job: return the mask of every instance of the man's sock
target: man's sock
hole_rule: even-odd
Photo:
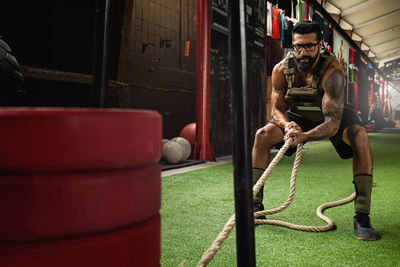
[[[264,172],[266,170],[258,168],[253,168],[252,171],[252,177],[253,187],[257,182]],[[263,199],[263,190],[264,186],[263,185],[260,189],[260,190],[255,197],[254,200],[255,203],[262,203]]]
[[[365,218],[364,214],[365,215],[369,215],[370,211],[371,203],[371,198],[373,179],[373,175],[362,174],[354,176],[354,178],[353,182],[355,186],[356,194],[354,205],[357,219],[361,221],[359,222],[362,224],[368,223],[362,218]]]
[[[361,212],[356,212],[356,213],[355,217],[360,226],[363,227],[367,228],[371,227],[369,215],[366,214]]]

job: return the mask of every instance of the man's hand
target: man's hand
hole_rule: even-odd
[[[285,129],[284,130],[286,135],[289,131],[297,130],[301,130],[300,126],[295,122],[293,121],[289,121],[291,122],[287,122],[285,125]]]
[[[285,131],[284,141],[286,142],[288,139],[293,138],[293,141],[291,145],[293,148],[293,146],[297,146],[297,144],[304,142],[304,137],[303,132],[301,128],[298,124],[293,121],[289,121],[291,122],[286,123],[284,131]]]
[[[305,140],[305,135],[304,135],[302,130],[298,125],[294,123],[296,125],[292,127],[286,132],[286,127],[285,129],[286,135],[285,133],[284,139],[285,143],[288,139],[293,138],[293,141],[291,145],[293,147],[297,146],[299,143],[303,143]]]

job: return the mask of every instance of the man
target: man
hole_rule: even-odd
[[[269,164],[269,157],[270,149],[275,145],[281,146],[288,138],[293,138],[293,143],[285,155],[290,155],[295,152],[297,144],[312,141],[330,139],[340,157],[345,159],[353,157],[353,182],[356,190],[354,226],[358,240],[375,240],[380,238],[371,225],[369,216],[371,203],[371,193],[373,180],[372,173],[372,158],[367,133],[355,112],[344,107],[344,91],[346,80],[340,65],[333,55],[325,51],[321,51],[322,42],[320,26],[316,22],[304,21],[298,23],[294,26],[292,34],[294,51],[289,53],[286,58],[275,66],[272,73],[272,80],[271,109],[272,119],[268,124],[257,131],[252,152],[253,182],[255,184]],[[264,209],[262,202],[263,190],[254,199],[256,212]]]

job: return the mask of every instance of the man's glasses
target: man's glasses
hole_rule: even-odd
[[[300,52],[304,47],[305,51],[310,52],[314,51],[316,45],[320,44],[318,42],[316,43],[300,44],[292,44],[293,47],[295,52]]]

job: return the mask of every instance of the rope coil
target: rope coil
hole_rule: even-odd
[[[265,224],[281,226],[297,230],[313,232],[319,232],[328,231],[334,229],[335,227],[333,220],[323,214],[323,210],[336,206],[342,205],[353,201],[356,195],[355,193],[346,198],[336,201],[321,204],[316,210],[317,216],[328,224],[321,226],[309,226],[299,225],[279,220],[263,219],[255,219],[254,222],[257,225]],[[197,265],[199,267],[205,267],[214,257],[232,230],[235,224],[235,214],[233,214],[228,221],[223,229],[208,249],[204,253]],[[290,192],[287,200],[280,206],[276,208],[257,212],[254,213],[254,217],[273,214],[280,212],[287,208],[292,202],[294,198],[296,179],[302,152],[302,144],[298,144],[295,158],[291,175],[290,186]],[[253,189],[253,197],[258,193],[273,170],[282,158],[293,141],[292,139],[288,139],[282,147],[254,186]]]

